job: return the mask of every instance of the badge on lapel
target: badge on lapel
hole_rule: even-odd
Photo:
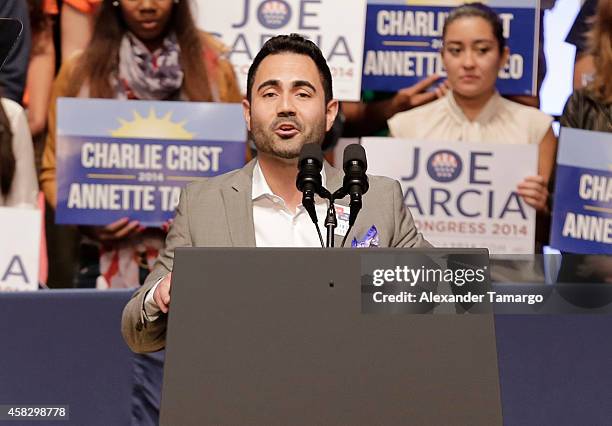
[[[367,232],[362,239],[358,240],[357,238],[353,238],[351,246],[354,248],[375,247],[379,247],[379,237],[377,229],[374,224]]]
[[[345,236],[348,230],[349,226],[349,222],[350,208],[349,206],[335,205],[336,214],[337,220],[337,226],[335,230],[335,235],[343,237]]]

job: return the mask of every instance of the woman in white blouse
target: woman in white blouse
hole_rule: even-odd
[[[502,98],[496,90],[495,85],[499,70],[504,67],[510,51],[505,45],[502,23],[494,12],[486,6],[477,3],[458,7],[451,12],[446,21],[443,31],[442,57],[451,89],[445,97],[424,106],[395,115],[388,122],[391,135],[395,137],[426,140],[539,144],[539,158],[538,175],[526,177],[517,187],[518,194],[530,205],[540,212],[548,213],[548,183],[553,169],[556,150],[556,139],[551,127],[552,118],[540,111]]]
[[[35,208],[37,204],[38,182],[36,174],[32,141],[27,118],[23,109],[20,105],[10,99],[2,98],[0,112],[0,207],[20,207]]]

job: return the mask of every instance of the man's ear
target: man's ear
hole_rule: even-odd
[[[250,109],[251,111],[250,103],[245,97],[242,101],[243,113],[248,131],[251,131],[251,118]]]
[[[330,130],[332,127],[338,113],[339,108],[339,104],[338,100],[334,99],[332,99],[327,103],[326,110],[326,132]]]

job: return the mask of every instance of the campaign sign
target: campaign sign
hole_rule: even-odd
[[[517,186],[525,177],[537,174],[537,145],[418,141],[388,138],[362,138],[362,143],[368,154],[368,174],[389,176],[401,182],[405,205],[412,214],[418,229],[430,243],[437,247],[453,247],[464,248],[473,247],[488,248],[492,254],[531,254],[534,250],[536,212],[517,193]]]
[[[196,0],[197,22],[201,28],[216,35],[229,49],[227,57],[234,66],[242,92],[246,94],[247,73],[253,59],[264,43],[273,36],[280,34],[298,33],[313,41],[321,50],[330,68],[333,79],[334,97],[341,100],[359,100],[360,96],[363,46],[366,6],[366,0],[227,0],[223,1],[205,0]]]
[[[460,0],[368,0],[362,88],[366,90],[386,91],[393,92],[412,85],[427,76],[433,74],[446,75],[441,56],[443,26],[449,11],[465,2]],[[538,0],[491,0],[485,2],[497,12],[503,24],[504,36],[510,49],[510,57],[504,69],[500,71],[497,83],[498,90],[503,94],[534,95],[537,89],[537,65],[540,17]]]
[[[612,134],[568,128],[562,128],[560,135],[555,183],[551,238],[551,246],[562,251],[586,254],[612,254]]]
[[[41,224],[41,211],[33,209],[11,208],[0,207],[0,260],[0,291],[32,291],[38,289]]]
[[[188,182],[224,173],[244,165],[246,132],[241,106],[237,104],[154,101],[125,101],[92,99],[60,98],[58,102],[57,159],[57,179],[58,191],[56,213],[56,221],[61,224],[106,225],[123,217],[139,221],[145,226],[158,226],[172,217],[179,198],[181,188]]]

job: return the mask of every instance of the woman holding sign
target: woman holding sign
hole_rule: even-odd
[[[49,131],[43,158],[41,183],[47,199],[52,206],[56,206],[56,98],[61,97],[79,97],[154,100],[239,102],[241,97],[232,67],[222,56],[224,48],[211,35],[200,32],[196,29],[187,0],[105,0],[101,6],[90,43],[84,52],[64,63],[54,84],[49,114]],[[78,285],[89,287],[136,287],[154,261],[163,243],[164,233],[161,229],[146,229],[137,221],[124,218],[105,227],[88,227],[83,230],[90,242],[80,249],[81,263]]]
[[[588,34],[588,52],[594,59],[595,71],[592,82],[586,87],[575,91],[567,101],[560,121],[562,126],[602,132],[612,132],[612,0],[599,0],[594,18],[592,30]]]
[[[393,137],[426,140],[506,143],[539,144],[539,158],[538,175],[526,177],[518,186],[517,192],[525,201],[539,212],[548,214],[548,184],[553,168],[556,149],[556,139],[551,127],[552,118],[539,110],[502,98],[495,88],[499,70],[505,66],[509,53],[503,34],[502,23],[493,10],[479,3],[459,6],[451,12],[444,24],[442,56],[451,89],[446,96],[425,106],[395,115],[388,122]]]

